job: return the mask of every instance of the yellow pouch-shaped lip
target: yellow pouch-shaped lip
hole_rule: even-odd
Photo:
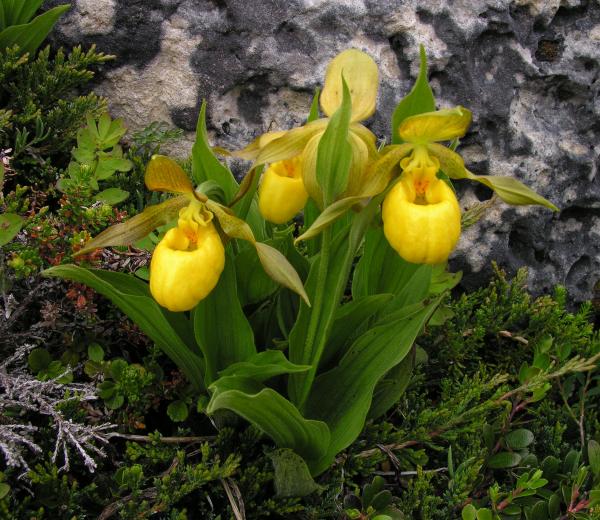
[[[191,310],[214,289],[224,268],[225,260],[225,252],[219,235],[211,221],[204,225],[198,225],[193,237],[180,227],[170,229],[154,250],[150,268],[150,291],[157,302],[171,311],[176,312]]]
[[[282,224],[293,218],[306,204],[308,195],[303,182],[300,156],[293,159],[272,163],[263,175],[259,189],[259,209],[263,217],[270,222],[277,224]]]
[[[437,264],[445,261],[456,246],[460,236],[461,226],[460,208],[454,192],[445,182],[434,178],[421,200],[418,196],[411,176],[406,176],[395,185],[385,198],[382,210],[385,236],[392,247],[407,261],[419,264]]]

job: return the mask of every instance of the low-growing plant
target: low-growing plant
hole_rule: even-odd
[[[77,94],[78,90],[91,80],[94,75],[93,68],[113,58],[97,52],[94,47],[85,52],[79,46],[67,53],[60,49],[51,55],[50,48],[46,47],[36,55],[21,55],[17,49],[8,49],[0,54],[0,154],[10,150],[11,170],[5,179],[9,190],[18,185],[35,185],[47,192],[55,181],[58,173],[69,161],[68,157],[78,132],[88,116],[97,117],[106,111],[106,101],[95,94]]]
[[[89,199],[99,202],[114,205],[127,199],[129,193],[121,189],[113,187],[105,189],[96,194],[100,189],[99,182],[108,180],[117,172],[128,172],[133,166],[132,162],[123,156],[123,152],[119,143],[127,131],[120,119],[112,120],[108,114],[104,113],[96,120],[88,115],[86,126],[78,131],[77,138],[77,146],[71,151],[73,159],[66,170],[66,175],[57,181],[57,187],[63,192],[85,199]]]
[[[538,204],[557,209],[549,202],[511,177],[478,176],[467,170],[454,148],[471,123],[471,113],[463,107],[435,111],[435,100],[426,78],[426,60],[422,49],[421,73],[413,90],[399,103],[392,117],[391,145],[377,149],[375,136],[360,123],[375,113],[378,84],[378,65],[364,52],[352,49],[339,54],[329,65],[322,94],[316,96],[306,125],[288,131],[266,133],[234,156],[253,160],[253,166],[239,186],[229,169],[216,158],[207,140],[204,103],[201,110],[192,155],[192,180],[176,162],[163,156],[153,156],[146,169],[145,184],[152,190],[179,194],[101,233],[81,250],[82,254],[100,247],[131,245],[163,225],[151,262],[149,283],[126,274],[65,265],[48,269],[45,274],[85,283],[111,299],[177,364],[197,393],[201,409],[218,421],[232,411],[265,432],[282,450],[276,464],[276,480],[290,494],[307,494],[306,475],[320,475],[332,465],[337,455],[356,440],[368,419],[379,418],[395,405],[404,393],[419,354],[413,343],[430,321],[440,324],[449,316],[437,309],[460,277],[446,272],[446,260],[460,238],[461,213],[450,179],[473,179],[493,189],[502,200],[511,204]],[[475,387],[467,380],[458,396],[447,390],[439,410],[429,411],[422,424],[446,421],[448,431],[456,424],[481,421],[483,412],[499,404],[492,400],[470,410],[467,404],[481,401],[481,393],[498,391],[507,378],[499,375]],[[535,396],[557,372],[548,364],[526,377],[518,392]],[[305,216],[300,237],[290,222],[302,208]],[[580,364],[563,371],[585,370]],[[318,119],[319,102],[325,117]],[[453,142],[449,148],[439,142]]]

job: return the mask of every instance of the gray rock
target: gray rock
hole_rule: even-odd
[[[600,6],[599,0],[220,0],[74,0],[74,8],[59,26],[58,42],[68,45],[96,43],[101,50],[118,56],[98,81],[96,90],[109,97],[113,114],[124,117],[130,129],[141,128],[155,119],[170,122],[186,130],[186,138],[170,152],[179,155],[189,154],[200,100],[208,99],[210,127],[215,144],[236,149],[268,129],[285,129],[303,123],[315,88],[321,83],[327,62],[344,48],[357,47],[367,51],[381,66],[381,82],[378,113],[368,124],[379,137],[389,136],[389,119],[394,106],[410,88],[418,70],[418,45],[423,42],[430,58],[430,79],[440,107],[462,104],[474,112],[474,123],[459,149],[475,173],[510,175],[524,181],[562,209],[558,215],[541,208],[514,208],[498,204],[479,223],[465,232],[459,249],[452,257],[451,268],[464,270],[464,287],[472,288],[488,281],[493,258],[511,273],[522,265],[530,268],[530,286],[535,293],[548,292],[554,284],[565,284],[575,302],[591,298],[593,286],[600,277],[600,184],[598,177]],[[492,195],[485,187],[459,182],[462,206],[467,207]]]

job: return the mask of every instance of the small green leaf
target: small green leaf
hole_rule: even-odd
[[[125,400],[124,396],[120,393],[116,393],[111,397],[107,399],[105,399],[105,403],[108,408],[112,410],[115,410],[120,408],[124,404]]]
[[[29,366],[34,373],[37,373],[47,368],[50,364],[52,360],[50,355],[48,351],[42,348],[36,348],[30,352],[28,358],[28,362]]]
[[[549,516],[548,505],[545,501],[538,501],[533,507],[529,516],[529,520],[549,520]]]
[[[518,429],[508,433],[505,437],[505,441],[508,447],[514,450],[520,450],[529,446],[534,440],[534,436],[532,432],[526,429]]]
[[[106,204],[115,205],[120,203],[126,200],[129,196],[129,192],[126,191],[119,188],[109,188],[95,195],[95,200],[102,202]]]
[[[600,444],[594,440],[590,440],[587,446],[589,463],[593,473],[596,478],[600,477]]]
[[[521,456],[519,454],[512,452],[501,452],[494,455],[488,460],[487,464],[489,468],[496,469],[502,469],[514,467],[518,465],[521,460]]]
[[[486,508],[482,508],[484,509],[479,509],[477,512],[477,520],[493,520],[493,516],[492,511]]]
[[[290,449],[277,449],[269,455],[274,468],[274,482],[276,493],[276,498],[304,497],[320,489],[313,479],[305,462],[300,456]]]
[[[116,386],[114,382],[109,380],[105,380],[98,385],[98,396],[105,400],[112,398],[115,394],[116,390]]]
[[[392,502],[393,498],[392,493],[388,490],[382,490],[374,496],[370,504],[375,510],[381,510],[388,506]]]
[[[0,214],[0,247],[5,245],[13,239],[18,233],[21,229],[24,222],[24,219],[20,216],[15,214],[9,213]]]
[[[0,500],[4,499],[7,496],[11,489],[11,487],[7,484],[3,482],[0,482]]]
[[[97,363],[103,362],[104,357],[104,351],[102,347],[97,343],[93,343],[88,346],[88,355],[89,359]]]
[[[518,505],[514,504],[512,504],[504,508],[503,513],[509,516],[519,516],[520,518],[521,513],[521,509]]]
[[[182,422],[186,420],[189,414],[188,405],[187,407],[186,403],[180,400],[178,400],[170,403],[167,408],[167,413],[173,422]]]
[[[565,457],[563,464],[563,472],[569,475],[575,475],[579,466],[579,462],[581,457],[581,452],[574,450],[570,450]]]
[[[116,381],[121,381],[126,370],[127,370],[128,366],[127,362],[123,359],[118,358],[110,361],[109,371],[112,378]]]
[[[372,502],[376,494],[377,494],[383,490],[385,486],[385,480],[380,476],[376,476],[370,484],[366,484],[363,488],[362,497],[361,496],[362,506],[365,510],[372,505]]]
[[[542,470],[544,477],[548,478],[548,479],[552,480],[560,468],[560,460],[553,456],[547,456],[542,462],[540,467]]]
[[[475,507],[471,504],[467,504],[462,510],[461,514],[462,520],[477,520],[477,511]]]
[[[554,493],[548,501],[548,510],[550,518],[554,519],[558,517],[560,513],[561,507],[561,499],[559,493]]]
[[[392,118],[392,127],[391,132],[392,140],[392,144],[398,144],[403,142],[398,134],[398,130],[402,121],[408,117],[422,113],[431,112],[435,110],[435,99],[427,78],[427,57],[423,44],[420,47],[420,65],[419,74],[415,83],[409,94],[402,99],[395,109]]]

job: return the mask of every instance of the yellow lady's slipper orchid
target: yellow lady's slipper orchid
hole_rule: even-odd
[[[430,146],[433,142],[453,139],[464,135],[471,120],[471,112],[461,107],[451,110],[443,110],[405,118],[399,129],[399,136],[410,145],[402,145],[390,148],[387,153],[397,154],[402,172],[401,178],[386,196],[382,209],[385,236],[392,247],[406,260],[413,263],[435,264],[444,262],[455,248],[460,236],[461,226],[461,214],[459,204],[453,191],[445,181],[438,179],[437,174],[440,168],[440,162],[435,153],[435,148]],[[387,160],[388,165],[394,162]]]
[[[318,145],[327,127],[330,118],[341,106],[343,99],[343,87],[342,74],[349,88],[352,106],[349,133],[349,142],[353,151],[348,184],[345,192],[339,196],[359,195],[367,163],[377,155],[376,138],[369,130],[359,123],[372,115],[375,109],[378,87],[378,68],[372,58],[365,53],[356,49],[348,49],[339,54],[330,62],[326,74],[324,87],[320,97],[321,108],[326,117],[289,131],[265,133],[242,150],[233,154],[239,157],[252,160],[257,164],[271,164],[300,157],[302,167],[302,177],[306,191],[319,207],[323,208],[323,197],[316,173]],[[291,213],[297,198],[288,200],[289,209],[286,213]]]
[[[444,181],[435,178],[427,180],[405,170],[401,180],[393,187],[384,200],[382,211],[384,226],[384,233],[391,246],[408,262],[423,264],[436,264],[444,262],[455,247],[460,236],[461,226],[461,214],[457,199],[452,190]]]
[[[293,218],[306,204],[308,197],[302,178],[301,156],[272,163],[263,174],[259,188],[259,211],[266,220],[276,224],[282,224]]]
[[[178,312],[191,310],[214,289],[224,268],[225,262],[225,251],[219,235],[212,221],[214,215],[203,206],[199,201],[192,201],[188,206],[180,210],[177,227],[170,229],[154,250],[150,268],[150,292],[157,302],[171,311]]]

